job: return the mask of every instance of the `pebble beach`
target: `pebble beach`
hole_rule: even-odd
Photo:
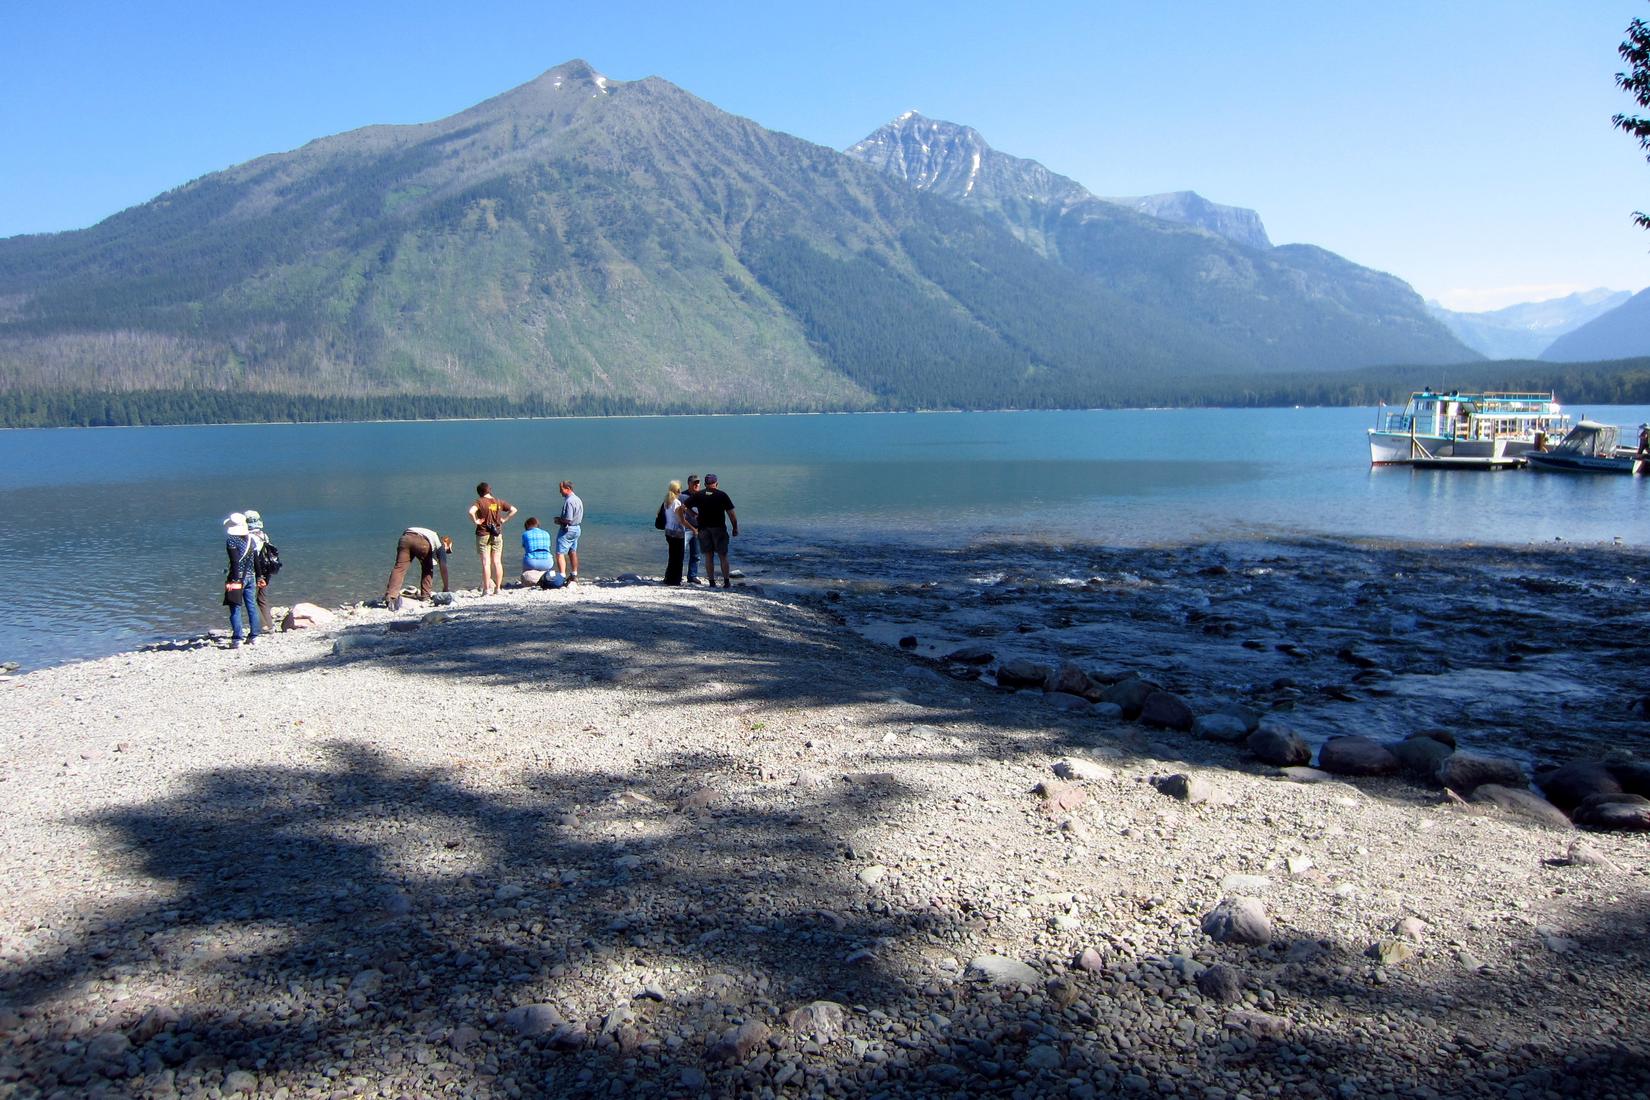
[[[1650,756],[1650,553],[1621,547],[1445,548],[1322,541],[1136,548],[1030,546],[935,553],[913,563],[899,548],[751,560],[734,590],[668,589],[638,577],[402,609],[348,606],[333,621],[231,650],[207,639],[0,678],[0,1097],[848,1096],[1505,1097],[1650,1097],[1650,867],[1634,789]],[[1566,803],[1539,781],[1563,764],[1616,789]]]

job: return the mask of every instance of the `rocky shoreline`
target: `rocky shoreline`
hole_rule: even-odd
[[[1644,1096],[1650,1088],[1650,1039],[1644,1022],[1650,882],[1645,833],[1577,829],[1549,804],[1612,782],[1628,808],[1650,740],[1644,706],[1646,554],[1605,548],[1529,551],[1275,542],[1129,550],[1056,547],[956,550],[914,566],[898,547],[826,561],[795,552],[751,561],[745,587],[729,592],[614,583],[457,601],[431,615],[367,608],[236,651],[207,646],[110,658],[0,680],[0,867],[0,1096],[848,1095],[1173,1096]],[[1545,768],[1578,762],[1561,795]]]

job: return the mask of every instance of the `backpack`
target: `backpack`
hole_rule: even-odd
[[[667,525],[666,521],[665,506],[661,502],[655,521],[655,528],[659,530],[665,530]]]
[[[255,565],[257,575],[265,577],[272,577],[280,572],[282,565],[278,550],[274,544],[266,541],[258,552]]]

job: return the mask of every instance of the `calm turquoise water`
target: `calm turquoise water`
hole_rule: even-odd
[[[221,627],[222,516],[257,507],[286,561],[273,601],[333,604],[381,594],[399,531],[412,524],[458,532],[454,587],[479,585],[479,567],[465,536],[474,484],[483,479],[525,512],[507,530],[506,569],[518,567],[520,521],[555,515],[559,479],[573,479],[589,510],[580,554],[585,575],[663,572],[663,542],[651,521],[668,479],[715,471],[737,504],[743,533],[734,546],[734,564],[756,564],[797,544],[899,539],[920,546],[991,540],[1081,540],[1132,545],[1289,533],[1390,536],[1436,542],[1645,542],[1650,535],[1650,478],[1370,470],[1364,434],[1375,410],[1274,409],[743,417],[191,427],[0,432],[0,657],[30,667],[121,651],[146,642]],[[1587,408],[1593,418],[1632,426],[1650,417],[1650,407]],[[911,558],[913,574],[924,571],[920,548]]]

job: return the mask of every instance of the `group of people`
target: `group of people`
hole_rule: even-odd
[[[673,480],[669,483],[655,525],[664,531],[667,544],[667,565],[664,577],[665,585],[678,586],[684,583],[683,566],[686,561],[686,583],[700,584],[698,573],[702,553],[708,584],[716,586],[716,561],[720,559],[723,588],[730,588],[729,539],[738,535],[738,521],[733,500],[720,488],[718,474],[706,474],[702,487],[698,474],[689,474],[685,492],[681,482]]]
[[[558,485],[563,504],[554,520],[558,532],[553,536],[541,526],[538,517],[527,517],[521,541],[524,553],[522,583],[555,588],[578,582],[578,550],[585,508],[571,481],[564,480]],[[386,586],[386,606],[397,610],[401,605],[402,584],[413,560],[420,563],[419,597],[426,600],[432,595],[434,572],[440,570],[443,591],[450,591],[448,559],[453,547],[453,538],[423,527],[408,527],[397,543],[396,559]],[[488,482],[476,485],[476,498],[468,510],[482,571],[482,596],[500,593],[504,580],[503,535],[504,527],[520,510],[494,494]]]
[[[670,481],[655,524],[665,533],[668,559],[663,583],[674,586],[707,582],[714,588],[718,559],[724,589],[732,586],[728,542],[740,532],[733,501],[720,487],[717,474],[688,475],[686,482]],[[270,628],[267,595],[269,579],[280,566],[259,511],[234,512],[223,521],[228,562],[222,603],[230,609],[231,645],[250,644]],[[578,549],[586,507],[569,480],[558,484],[562,500],[553,535],[534,517],[526,518],[520,542],[523,550],[522,585],[556,588],[578,583]],[[434,575],[439,570],[443,592],[451,592],[449,562],[454,538],[428,527],[407,527],[398,539],[394,564],[386,585],[385,606],[399,610],[407,572],[415,560],[420,566],[419,599],[428,600],[434,593]],[[468,509],[482,571],[482,596],[500,593],[504,582],[503,531],[520,509],[495,495],[487,481],[476,485],[476,498]],[[705,566],[705,582],[698,576],[701,559]]]
[[[224,585],[223,603],[230,609],[231,646],[254,643],[261,631],[271,630],[267,594],[269,580],[279,568],[279,558],[275,555],[260,513],[250,509],[244,512],[231,513],[223,522],[228,563]]]

